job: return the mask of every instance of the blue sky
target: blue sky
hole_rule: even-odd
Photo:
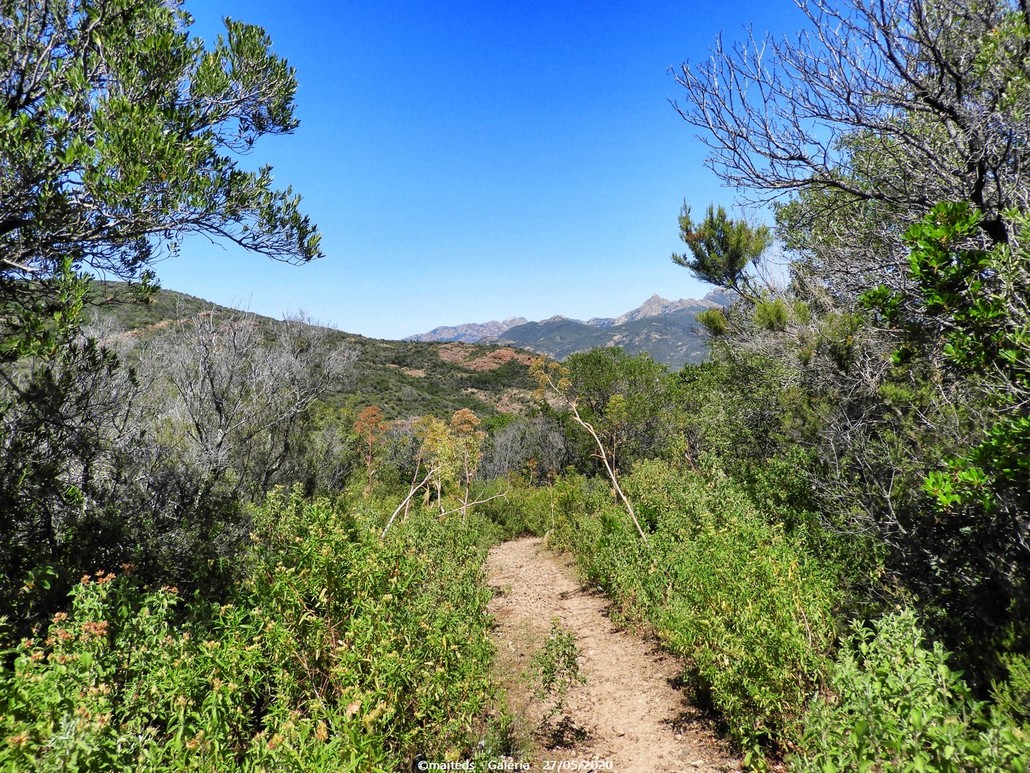
[[[253,151],[253,163],[272,163],[278,186],[292,185],[304,198],[304,210],[320,227],[325,258],[302,267],[288,266],[199,239],[188,241],[181,255],[156,266],[163,286],[276,317],[299,310],[345,331],[381,338],[398,338],[440,325],[524,316],[528,318],[617,316],[657,293],[669,298],[699,297],[709,290],[668,259],[680,247],[676,218],[684,198],[698,211],[711,202],[731,205],[735,197],[703,166],[704,148],[668,102],[682,98],[669,68],[705,57],[718,32],[728,40],[742,37],[748,24],[757,31],[792,32],[801,26],[801,14],[789,0],[758,2],[490,2],[283,2],[279,0],[187,0],[184,7],[197,18],[192,32],[211,40],[225,15],[263,26],[298,74],[297,115],[302,125],[292,136],[264,138]]]

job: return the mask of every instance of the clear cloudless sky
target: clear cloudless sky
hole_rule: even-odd
[[[616,316],[637,306],[654,292],[668,298],[700,297],[709,290],[668,257],[685,246],[678,239],[677,215],[684,199],[700,212],[710,202],[733,205],[735,196],[704,165],[705,149],[669,102],[683,99],[669,68],[704,59],[719,32],[728,41],[743,38],[749,25],[756,35],[794,33],[805,20],[790,0],[575,1],[571,0],[363,1],[187,0],[183,6],[197,19],[190,32],[212,41],[226,16],[265,27],[275,50],[297,69],[297,132],[288,136],[262,138],[245,164],[272,163],[277,186],[290,185],[303,196],[303,210],[319,225],[325,259],[291,267],[199,238],[189,239],[180,255],[156,266],[162,286],[275,317],[302,310],[321,322],[370,337],[399,338],[443,325],[523,316],[536,321],[557,314],[578,318]]]

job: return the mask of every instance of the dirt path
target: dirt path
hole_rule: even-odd
[[[591,760],[599,763],[595,768],[619,773],[740,770],[740,766],[723,745],[697,722],[681,691],[672,687],[680,673],[675,660],[641,638],[616,629],[605,614],[607,599],[581,586],[571,561],[545,549],[540,538],[525,538],[504,543],[491,550],[487,562],[489,581],[496,594],[489,607],[497,623],[494,634],[502,677],[508,683],[510,708],[521,721],[520,733],[534,736],[537,749],[528,753],[534,769],[588,769]],[[547,706],[532,697],[533,689],[517,676],[529,668],[533,652],[541,647],[556,616],[575,636],[581,655],[579,668],[588,681],[572,687],[565,699],[564,710],[542,731],[539,724]],[[549,760],[570,762],[546,765]]]

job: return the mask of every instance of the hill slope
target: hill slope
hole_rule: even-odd
[[[332,330],[329,334],[329,343],[352,346],[358,352],[349,380],[324,400],[332,407],[379,405],[390,419],[429,414],[448,416],[460,408],[469,408],[484,418],[502,412],[520,412],[535,402],[531,394],[536,385],[529,374],[529,365],[536,355],[513,349],[510,345],[388,341]],[[142,342],[174,334],[175,322],[214,310],[233,311],[204,300],[166,289],[159,290],[149,304],[131,303],[125,286],[117,283],[98,285],[94,296],[100,302],[92,309],[96,322],[110,336],[127,336]],[[270,318],[254,315],[259,322],[272,323]]]

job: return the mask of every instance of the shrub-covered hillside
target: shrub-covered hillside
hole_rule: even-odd
[[[324,345],[351,349],[353,361],[345,377],[330,385],[322,400],[335,408],[379,405],[389,418],[403,418],[433,413],[447,416],[460,408],[469,408],[486,417],[499,413],[524,412],[531,402],[529,394],[535,386],[529,374],[529,365],[534,355],[504,346],[448,343],[444,344],[377,340],[330,329],[323,329]],[[134,345],[148,344],[174,334],[173,322],[183,323],[209,312],[250,317],[258,325],[276,324],[271,319],[237,311],[167,289],[158,289],[143,303],[136,302],[125,284],[107,283],[94,288],[90,313],[97,331],[114,344],[120,339],[130,339]],[[320,328],[318,321],[301,317],[298,321]]]

